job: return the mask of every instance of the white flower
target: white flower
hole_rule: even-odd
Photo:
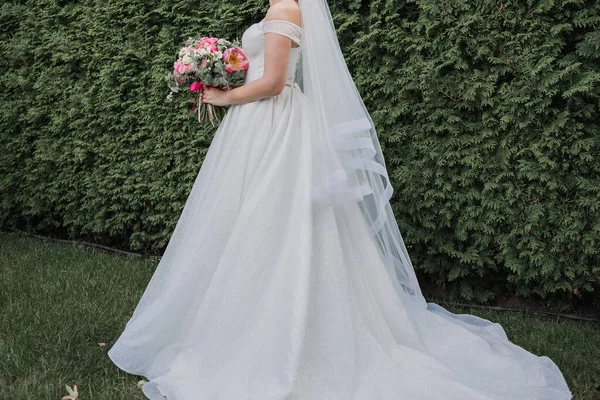
[[[69,394],[70,395],[64,396],[60,399],[62,400],[77,400],[79,395],[77,385],[75,384],[73,388],[71,388],[67,385],[65,385],[66,388]]]
[[[222,59],[223,57],[223,53],[220,51],[218,51],[214,53],[217,58],[218,59]]]
[[[191,57],[190,53],[187,53],[183,56],[182,61],[185,64],[191,64],[193,61]]]

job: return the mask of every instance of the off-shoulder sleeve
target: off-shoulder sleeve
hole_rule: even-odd
[[[299,26],[291,22],[284,20],[268,20],[262,22],[263,33],[271,32],[279,34],[285,36],[289,38],[299,45],[300,45],[302,38],[303,29]]]

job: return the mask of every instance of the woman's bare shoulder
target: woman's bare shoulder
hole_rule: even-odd
[[[301,27],[301,15],[300,8],[297,2],[293,0],[283,0],[270,7],[263,21],[272,20],[285,20],[293,23]]]

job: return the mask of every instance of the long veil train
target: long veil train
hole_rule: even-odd
[[[376,239],[383,261],[397,294],[402,298],[405,309],[417,326],[427,319],[435,320],[438,327],[456,328],[468,333],[454,337],[447,335],[447,352],[451,353],[451,346],[462,347],[471,340],[484,340],[496,351],[514,358],[515,365],[519,363],[519,357],[542,377],[548,387],[535,394],[523,392],[523,398],[570,399],[571,395],[562,375],[554,363],[547,357],[537,357],[510,343],[503,328],[498,324],[473,315],[452,313],[436,303],[426,301],[422,294],[409,256],[389,202],[392,190],[384,159],[373,122],[351,77],[338,42],[334,24],[326,0],[299,0],[304,26],[304,40],[302,46],[302,68],[298,70],[298,78],[302,80],[303,91],[315,106],[315,112],[328,134],[320,153],[331,159],[338,157],[343,168],[339,168],[339,164],[331,163],[327,177],[323,179],[321,184],[313,188],[313,200],[330,203],[343,202],[352,197],[358,202],[370,232]],[[480,356],[484,365],[484,358],[492,354],[482,352]],[[515,388],[519,383],[515,380]]]
[[[315,114],[326,129],[327,136],[319,152],[328,161],[328,174],[313,189],[313,199],[318,202],[329,203],[348,201],[357,201],[370,228],[371,233],[376,237],[387,268],[396,285],[396,289],[407,294],[409,299],[419,307],[424,307],[425,303],[411,262],[389,202],[393,190],[388,175],[384,159],[373,122],[351,77],[339,45],[329,9],[325,0],[299,0],[303,18],[304,30],[301,55],[302,61],[298,73],[301,77],[303,91],[314,106]]]

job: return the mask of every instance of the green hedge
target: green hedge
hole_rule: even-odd
[[[484,300],[506,291],[572,302],[574,292],[599,300],[600,285],[600,117],[600,3],[593,1],[555,1],[493,2],[481,0],[365,1],[335,1],[332,8],[341,44],[354,77],[376,124],[395,191],[392,204],[418,274],[456,291],[462,298]],[[82,2],[38,0],[4,2],[0,9],[0,229],[13,227],[91,240],[159,254],[170,237],[215,130],[200,127],[187,114],[189,101],[164,102],[168,90],[163,78],[185,38],[200,33],[238,39],[248,25],[262,18],[269,2],[253,0],[178,1],[94,0]]]

